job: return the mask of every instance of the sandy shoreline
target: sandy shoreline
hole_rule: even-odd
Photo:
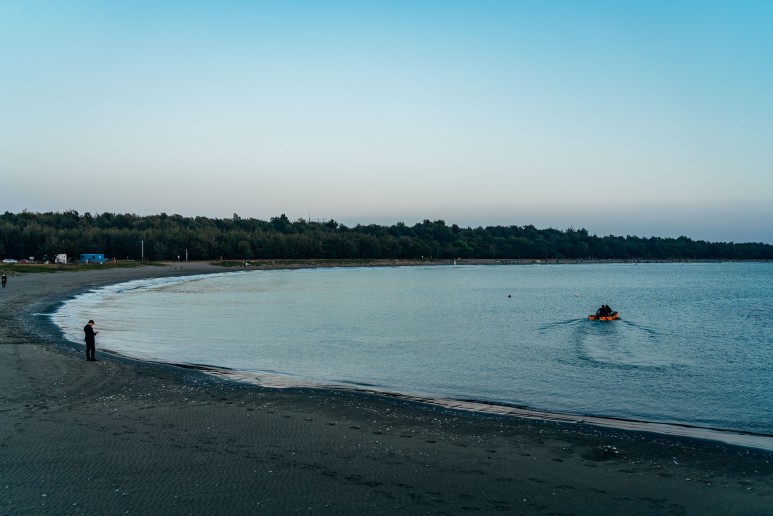
[[[711,442],[571,424],[472,413],[358,393],[304,389],[268,389],[211,378],[198,371],[108,357],[97,350],[98,363],[85,362],[83,355],[55,342],[56,333],[35,322],[56,301],[88,288],[139,278],[225,271],[221,267],[192,263],[180,269],[174,266],[15,275],[0,293],[0,509],[6,514],[287,514],[297,512],[325,514],[459,514],[467,512],[526,514],[768,514],[773,504],[773,454]]]

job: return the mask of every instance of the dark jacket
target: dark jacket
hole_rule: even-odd
[[[84,327],[85,337],[85,341],[88,343],[94,343],[95,341],[95,333],[92,326],[88,324]]]

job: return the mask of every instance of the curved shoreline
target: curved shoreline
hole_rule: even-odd
[[[650,421],[545,411],[528,407],[504,405],[483,401],[443,398],[434,398],[389,391],[382,391],[370,389],[364,386],[329,385],[312,383],[300,383],[280,374],[273,375],[263,374],[259,376],[244,375],[234,370],[214,365],[179,363],[156,361],[146,361],[116,353],[110,354],[130,361],[144,362],[197,371],[222,379],[269,389],[308,389],[326,391],[350,392],[367,396],[374,396],[486,415],[493,415],[573,425],[579,424],[625,431],[650,433],[659,435],[708,441],[773,453],[773,435],[704,427],[688,424],[665,423]]]
[[[429,397],[405,391],[381,390],[355,383],[337,384],[328,384],[311,381],[301,382],[288,375],[267,373],[249,374],[212,364],[198,364],[171,362],[159,359],[150,362],[167,366],[196,370],[224,379],[270,388],[305,388],[327,390],[349,390],[360,393],[428,404],[458,410],[574,424],[578,423],[620,430],[626,430],[708,440],[773,452],[773,435],[749,431],[707,427],[688,423],[671,423],[589,414],[579,414],[558,412],[521,405],[502,404],[484,400],[457,398]],[[167,278],[185,278],[181,281],[200,279],[211,273],[218,275],[245,271],[241,268],[221,270],[209,270],[204,273],[188,274],[187,278],[178,274],[160,276],[156,278],[143,278],[102,285],[101,288],[131,285],[135,288],[147,288],[152,280]],[[147,362],[142,358],[109,350],[103,352],[132,361]],[[64,301],[59,301],[47,312],[53,314]],[[70,300],[83,292],[77,292],[67,296]],[[54,325],[53,331],[59,333],[59,328]],[[175,268],[175,273],[181,269]]]
[[[600,510],[658,515],[678,506],[688,513],[763,514],[773,503],[771,454],[707,441],[572,423],[454,410],[401,399],[335,389],[266,389],[206,375],[199,371],[112,357],[89,364],[70,346],[51,346],[58,341],[51,328],[33,327],[33,314],[75,292],[132,279],[225,271],[209,264],[193,264],[179,271],[171,266],[14,276],[0,296],[0,428],[11,429],[0,438],[0,458],[5,476],[0,502],[9,514],[72,514],[74,505],[89,513],[137,512],[179,514],[196,513],[227,514],[263,511],[284,514],[307,508],[321,514],[461,513],[471,509],[527,514],[550,512],[596,513]]]

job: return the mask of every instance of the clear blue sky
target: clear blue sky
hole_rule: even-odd
[[[773,242],[773,1],[428,1],[52,1],[0,0],[0,210],[159,213],[229,217],[333,218],[348,225],[443,220],[463,226],[533,224],[540,228],[583,227],[598,235],[681,236],[714,241]]]

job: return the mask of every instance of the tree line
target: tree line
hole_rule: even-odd
[[[83,253],[102,253],[108,258],[126,259],[171,260],[186,256],[191,260],[236,259],[480,259],[710,260],[773,260],[773,246],[761,243],[725,243],[696,241],[684,236],[677,238],[590,235],[586,229],[538,229],[531,225],[515,226],[460,227],[456,224],[448,225],[442,220],[425,220],[412,226],[399,222],[392,226],[370,225],[346,226],[335,221],[315,222],[302,219],[292,221],[284,214],[267,221],[235,215],[231,218],[186,217],[164,213],[147,216],[107,213],[95,215],[70,210],[62,212],[31,213],[5,213],[0,216],[0,257],[51,259],[61,253],[73,258]]]

